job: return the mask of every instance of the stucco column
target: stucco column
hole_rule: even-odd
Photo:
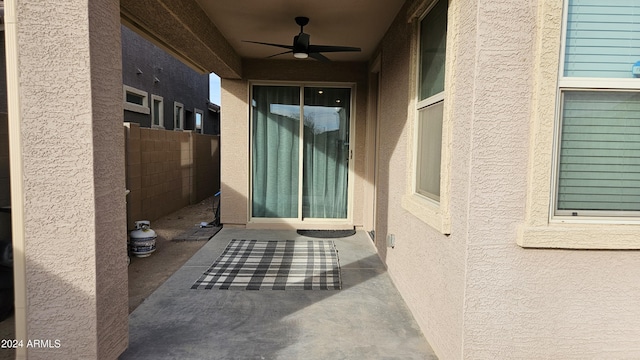
[[[17,352],[18,358],[41,359],[114,359],[126,348],[128,335],[128,308],[126,242],[124,150],[119,0],[73,0],[53,2],[9,0],[5,2],[5,27],[6,31],[14,253],[16,288],[16,338],[24,342]]]
[[[220,130],[221,136],[220,144],[221,206],[221,221],[225,226],[246,225],[248,213],[249,172],[249,137],[248,105],[249,87],[247,81],[221,78],[221,100],[225,107],[221,114]]]

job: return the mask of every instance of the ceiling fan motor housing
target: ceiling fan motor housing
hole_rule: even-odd
[[[294,38],[293,45],[293,51],[294,53],[298,53],[302,52],[307,53],[309,52],[309,41],[310,37],[308,34],[301,32],[300,34],[295,36]]]

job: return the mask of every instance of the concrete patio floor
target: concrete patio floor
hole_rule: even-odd
[[[352,237],[334,239],[339,256],[342,280],[342,290],[292,290],[288,291],[268,290],[251,291],[243,290],[191,290],[191,286],[214,261],[232,239],[283,240],[307,240],[294,231],[254,230],[224,228],[181,268],[140,305],[130,316],[129,348],[120,359],[385,359],[437,359],[393,284],[366,233],[360,231]]]

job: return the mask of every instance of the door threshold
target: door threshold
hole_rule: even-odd
[[[249,221],[246,226],[247,229],[263,229],[286,230],[350,230],[354,229],[354,225],[352,223],[344,222],[329,223],[313,222],[285,222],[263,221]]]

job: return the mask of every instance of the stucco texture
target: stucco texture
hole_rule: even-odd
[[[545,241],[562,241],[562,235],[591,243],[594,237],[605,237],[616,245],[622,236],[637,239],[636,227],[615,224],[571,227],[563,224],[559,230],[549,224],[549,203],[562,13],[562,1],[449,0],[449,4],[443,126],[442,197],[437,213],[448,231],[428,225],[416,208],[408,208],[401,199],[412,196],[412,180],[414,164],[416,106],[417,22],[432,2],[428,0],[408,0],[389,29],[372,59],[380,58],[379,81],[375,244],[388,272],[438,356],[443,359],[529,359],[640,358],[640,349],[636,343],[640,336],[640,257],[633,251],[535,249],[518,246],[522,237],[544,237]],[[247,217],[249,127],[248,112],[249,80],[223,80],[222,151],[223,208],[223,222],[245,225]],[[359,92],[361,81],[350,77],[324,78],[325,74],[337,69],[306,67],[303,63],[252,60],[243,62],[244,78],[254,80],[329,81],[358,81]],[[357,125],[356,149],[363,145],[366,129]],[[395,247],[387,247],[387,235],[395,236]],[[358,106],[368,99],[363,92],[357,95]],[[363,110],[357,110],[358,123],[363,120]]]
[[[501,129],[501,146],[491,146],[487,136],[478,140],[488,144],[491,157],[499,160],[503,175],[493,175],[476,166],[478,176],[491,179],[478,184],[475,200],[493,181],[497,187],[490,192],[497,195],[495,201],[486,200],[476,205],[474,226],[479,230],[469,237],[468,266],[465,314],[465,358],[503,358],[526,359],[531,357],[573,359],[596,358],[638,358],[640,349],[634,344],[640,337],[640,257],[633,251],[556,250],[524,249],[513,244],[522,226],[548,226],[553,134],[562,11],[560,1],[541,0],[536,2],[505,7],[490,1],[490,6],[478,12],[478,27],[481,49],[502,50],[511,57],[487,57],[479,50],[478,63],[483,68],[502,69],[496,78],[494,86],[510,90],[510,94],[499,92],[493,96],[493,113],[501,116],[485,120],[486,124],[511,118],[513,130]],[[571,229],[546,235],[539,233],[530,236],[551,236],[559,243],[567,236],[589,244],[593,235],[604,234],[604,240],[619,244],[623,226],[611,224]],[[505,43],[496,28],[511,34],[512,40]],[[490,99],[479,94],[475,97],[486,104]],[[497,109],[505,107],[510,111],[501,115]],[[474,130],[479,129],[480,121],[474,121]],[[531,73],[532,77],[517,75]]]
[[[640,336],[640,289],[637,285],[640,274],[640,259],[637,252],[524,249],[516,244],[522,224],[540,225],[548,221],[548,191],[536,192],[550,182],[551,152],[561,17],[561,2],[546,0],[523,2],[451,0],[449,6],[443,154],[449,152],[442,165],[446,201],[441,202],[451,217],[451,235],[444,236],[407,211],[397,199],[410,193],[413,149],[415,73],[411,15],[421,16],[429,1],[409,1],[381,43],[379,142],[376,244],[394,281],[439,357],[447,359],[616,358],[637,358],[639,349],[633,344]],[[579,235],[586,239],[601,232],[588,228]],[[395,235],[395,248],[387,248],[386,234]],[[530,201],[543,202],[542,206],[526,206]]]
[[[221,141],[220,145],[221,163],[220,173],[221,179],[220,215],[222,224],[245,225],[248,219],[248,203],[249,179],[248,175],[249,167],[249,143],[248,82],[244,80],[234,80],[221,78],[221,103],[225,104],[221,112]]]
[[[413,64],[415,53],[414,40],[416,24],[409,21],[409,10],[413,4],[408,3],[400,13],[384,38],[380,48],[381,58],[379,111],[378,177],[376,199],[377,204],[376,233],[376,244],[379,253],[387,265],[389,273],[417,320],[430,343],[440,358],[461,358],[462,328],[462,315],[464,291],[464,275],[465,231],[461,231],[465,223],[453,222],[454,230],[449,237],[430,227],[402,207],[400,199],[407,193],[411,186],[407,174],[412,165],[413,125],[416,110],[414,100],[415,89]],[[395,248],[387,247],[386,237],[390,234],[395,235]],[[458,146],[463,146],[467,140],[462,139]],[[454,201],[454,206],[465,206]],[[454,199],[461,202],[467,199]]]
[[[16,55],[21,71],[17,74],[20,94],[19,119],[9,118],[20,123],[22,147],[24,226],[23,248],[17,245],[14,258],[22,256],[26,271],[26,304],[15,304],[19,308],[25,306],[27,339],[59,340],[60,346],[20,349],[19,356],[26,354],[31,358],[66,359],[115,358],[125,349],[127,341],[127,278],[124,185],[124,146],[122,126],[122,101],[119,5],[117,1],[67,1],[63,3],[36,3],[17,0],[16,25],[18,51]]]

